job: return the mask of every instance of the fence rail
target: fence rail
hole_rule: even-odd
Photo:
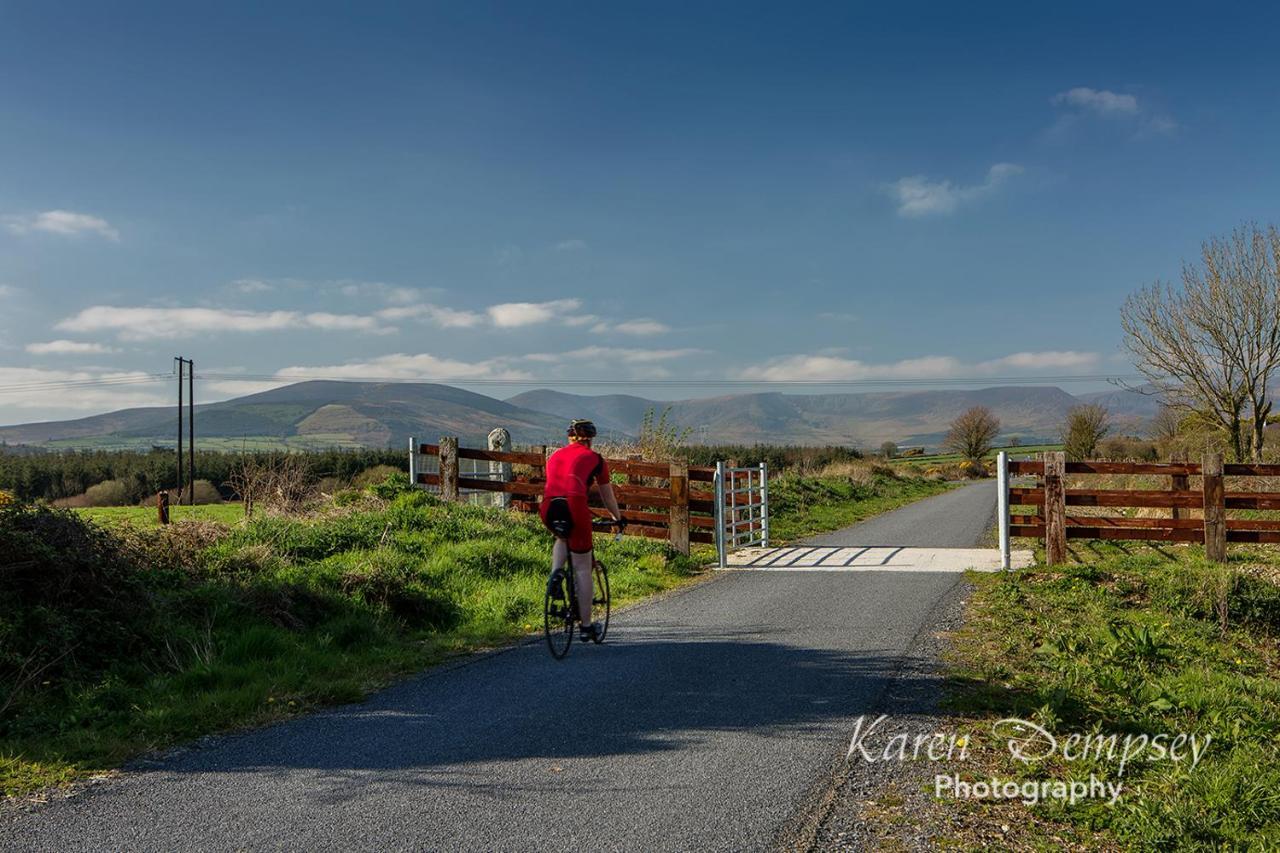
[[[1257,478],[1280,478],[1280,464],[1224,464],[1221,454],[1206,454],[1201,463],[1178,461],[1161,463],[1141,462],[1066,461],[1063,453],[1046,453],[1041,460],[1007,462],[1007,477],[1036,477],[1035,486],[1020,485],[1007,487],[1008,534],[1045,539],[1046,561],[1052,564],[1066,560],[1066,540],[1083,538],[1204,543],[1208,559],[1225,562],[1227,542],[1280,543],[1280,518],[1240,517],[1239,512],[1280,512],[1280,493],[1248,488],[1253,485],[1275,488],[1274,484],[1257,482]],[[1168,476],[1169,488],[1070,488],[1065,475]],[[1068,506],[1159,511],[1159,516],[1068,514]],[[1227,479],[1232,478],[1234,489],[1227,492]],[[1199,479],[1198,487],[1193,487],[1191,477]]]
[[[691,488],[690,482],[714,484],[715,468],[689,466],[684,462],[658,463],[629,459],[607,459],[610,472],[627,477],[628,482],[612,484],[629,534],[668,540],[676,550],[688,554],[691,542],[712,543],[716,541],[715,491]],[[462,500],[466,494],[491,493],[510,496],[510,509],[535,513],[545,484],[545,459],[554,448],[541,448],[535,451],[497,451],[460,447],[456,438],[445,437],[437,444],[415,445],[416,456],[429,460],[425,470],[415,462],[411,472],[417,485],[435,488],[446,500]],[[496,468],[502,465],[508,473],[501,479],[491,475],[480,477],[460,470],[459,460],[489,463]],[[597,517],[609,517],[596,495],[591,496],[591,510]]]

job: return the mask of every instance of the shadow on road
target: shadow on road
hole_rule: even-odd
[[[898,672],[894,695],[928,697],[940,687],[940,679],[900,675],[901,658],[799,647],[786,643],[787,632],[779,632],[779,641],[761,641],[758,630],[684,637],[634,631],[602,646],[577,646],[565,663],[554,663],[540,646],[529,645],[458,669],[421,678],[376,695],[369,703],[337,709],[218,742],[210,748],[191,751],[157,769],[172,772],[265,772],[307,768],[331,777],[364,777],[363,771],[375,771],[380,783],[491,787],[500,781],[481,765],[530,759],[559,760],[669,752],[715,741],[725,733],[748,731],[769,741],[819,738],[837,748],[850,718],[878,711],[882,694]],[[894,714],[933,713],[924,701],[893,707]],[[328,793],[341,797],[341,785]]]

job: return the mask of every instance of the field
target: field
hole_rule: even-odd
[[[1038,453],[1062,450],[1063,444],[1040,444],[1038,445],[1022,445],[1011,447],[1002,447],[994,448],[985,455],[985,459],[995,459],[997,454],[1002,451],[1007,451],[1012,458],[1018,458],[1024,456],[1033,456]],[[909,464],[920,463],[931,464],[963,461],[963,457],[958,454],[934,454],[925,456],[896,457],[889,462],[893,464]]]
[[[136,507],[108,507],[78,508],[73,511],[85,519],[107,527],[125,524],[140,527],[159,527],[156,508],[152,506]],[[204,521],[228,524],[243,520],[243,505],[237,502],[189,506],[170,506],[170,522],[193,521]]]
[[[1093,798],[1070,805],[1052,798],[1031,806],[1013,800],[912,799],[875,816],[887,838],[908,821],[948,827],[939,843],[957,849],[1078,849],[1275,849],[1280,843],[1280,647],[1280,579],[1273,551],[1238,552],[1227,566],[1204,562],[1200,548],[1151,548],[1093,543],[1088,564],[1037,566],[1019,573],[971,575],[975,587],[964,628],[953,639],[948,730],[964,733],[975,745],[966,761],[940,764],[928,769],[930,795],[934,773],[958,773],[966,780],[1067,781],[1096,777],[1124,786],[1117,806]],[[1005,717],[1031,721],[1064,743],[1074,734],[1154,735],[1211,737],[1196,767],[1163,759],[1152,749],[1121,768],[1116,754],[1064,757],[1061,751],[1026,763],[1013,759],[992,725]]]

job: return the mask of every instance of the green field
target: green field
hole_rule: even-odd
[[[995,459],[998,452],[1007,451],[1011,457],[1032,456],[1044,452],[1063,450],[1063,444],[1041,444],[1039,445],[1023,445],[1012,447],[1002,447],[994,448],[985,455],[984,459]],[[964,461],[960,454],[934,454],[925,456],[897,457],[891,460],[891,464],[911,464],[918,463],[935,464]]]
[[[106,507],[78,508],[73,510],[82,517],[105,526],[112,526],[125,524],[141,527],[159,527],[156,508],[152,506],[135,507]],[[243,505],[237,502],[191,506],[170,506],[170,522],[194,520],[229,524],[243,520]]]

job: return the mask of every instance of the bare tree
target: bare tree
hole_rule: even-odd
[[[884,441],[880,447],[880,452],[883,458],[887,460],[895,458],[898,450],[896,443],[892,441]]]
[[[1061,436],[1065,451],[1069,459],[1076,461],[1088,459],[1096,455],[1099,442],[1110,432],[1109,413],[1103,406],[1096,404],[1083,404],[1072,407],[1068,412]]]
[[[1149,437],[1162,445],[1170,444],[1178,439],[1182,426],[1183,417],[1176,408],[1162,404],[1149,423],[1147,430]]]
[[[944,450],[958,454],[971,461],[980,461],[992,448],[994,440],[1000,430],[1000,422],[988,408],[983,406],[976,406],[967,410],[953,420],[948,433],[942,444]]]
[[[1138,368],[1167,403],[1186,413],[1204,415],[1224,433],[1235,458],[1261,461],[1267,420],[1272,407],[1269,385],[1273,373],[1280,367],[1280,231],[1247,224],[1225,238],[1213,238],[1203,244],[1199,265],[1184,264],[1180,290],[1159,282],[1130,296],[1120,312],[1126,343]]]

